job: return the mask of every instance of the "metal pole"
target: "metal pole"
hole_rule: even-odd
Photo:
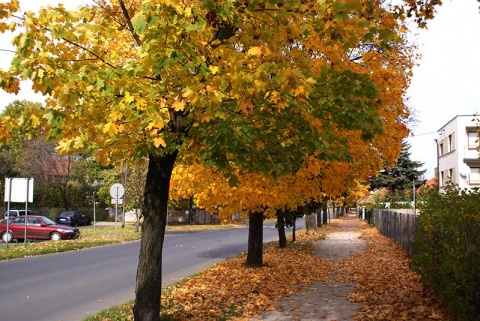
[[[440,155],[439,154],[439,144],[437,139],[434,139],[436,146],[437,165],[437,171],[436,175],[437,181],[437,191],[440,192],[440,176],[439,159]]]
[[[126,192],[123,196],[123,205],[122,203],[123,207],[122,222],[122,228],[124,228],[125,224],[125,211],[126,201],[125,203],[126,196]],[[128,166],[128,162],[126,162],[125,171],[124,179],[124,183],[125,191],[127,188],[127,178]]]
[[[416,195],[415,184],[415,180],[413,180],[413,211],[415,216],[416,214]]]
[[[95,195],[95,191],[93,191],[93,208],[94,222],[94,226],[93,226],[95,230],[96,224],[96,204]]]
[[[7,224],[6,229],[7,233],[6,242],[6,248],[8,249],[9,240],[8,235],[9,228],[10,212],[11,195],[12,191],[12,178],[7,178],[9,185],[9,191],[7,209],[7,214],[8,212],[7,220]]]
[[[115,208],[115,238],[117,238],[117,225],[118,209],[118,187],[116,187]]]
[[[28,209],[29,191],[29,178],[26,178],[26,196],[25,209],[25,213],[24,232],[24,245],[26,245],[27,237],[27,231],[28,213]]]

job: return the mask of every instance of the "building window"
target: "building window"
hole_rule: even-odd
[[[452,168],[448,170],[448,180],[453,183],[456,184],[457,182],[455,175],[454,169]]]
[[[477,149],[479,145],[478,138],[478,133],[475,131],[469,131],[468,134],[468,149]]]
[[[450,182],[455,183],[456,180],[454,176],[454,169],[452,168],[441,172],[441,186],[445,186]]]
[[[480,167],[473,167],[470,169],[469,184],[470,185],[480,185]]]
[[[454,137],[454,133],[453,133],[448,136],[448,152],[451,152],[455,150],[455,144]]]
[[[441,143],[439,145],[439,152],[440,156],[443,156],[444,154],[444,145],[445,144]]]

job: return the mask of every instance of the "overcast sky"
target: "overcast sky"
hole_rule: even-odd
[[[420,46],[421,59],[420,66],[414,68],[414,74],[408,93],[409,105],[417,111],[418,124],[412,130],[414,136],[407,139],[412,146],[410,150],[412,159],[423,162],[426,170],[426,178],[433,177],[436,164],[436,151],[435,140],[437,130],[457,115],[473,115],[480,111],[480,16],[478,8],[479,4],[474,0],[444,0],[444,5],[438,9],[436,18],[429,22],[428,30],[419,31],[416,39]],[[47,4],[66,3],[67,8],[73,9],[79,4],[92,2],[88,0],[65,0],[61,1],[49,0],[20,0],[22,12],[28,10],[36,11],[39,7]],[[24,99],[32,101],[43,101],[42,97],[34,94],[29,88],[29,83],[22,83],[21,92],[18,96],[7,94],[0,89],[0,110],[11,102],[17,99]],[[0,68],[7,69],[13,54],[9,52],[0,51]],[[11,34],[0,34],[0,49],[13,49],[10,44]]]
[[[480,24],[479,3],[474,0],[445,0],[443,6],[439,8],[436,18],[428,23],[428,30],[423,30],[419,33],[418,40],[422,57],[420,61],[420,66],[414,68],[414,74],[408,93],[410,106],[417,110],[419,123],[413,130],[414,136],[407,139],[412,146],[410,150],[413,159],[425,163],[424,169],[427,169],[426,178],[433,178],[436,165],[436,147],[434,139],[438,137],[436,132],[457,115],[472,115],[480,112]]]

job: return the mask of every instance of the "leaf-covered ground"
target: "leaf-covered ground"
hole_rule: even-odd
[[[409,261],[402,249],[392,241],[382,236],[375,229],[362,222],[356,226],[362,231],[362,238],[368,243],[368,249],[362,253],[338,261],[326,260],[315,254],[315,242],[327,233],[342,230],[342,220],[332,220],[332,224],[321,228],[313,235],[306,235],[303,231],[297,233],[297,242],[289,245],[287,249],[279,249],[276,244],[266,245],[264,252],[264,268],[245,268],[245,256],[224,261],[186,281],[166,288],[162,296],[162,320],[246,320],[268,310],[274,309],[274,303],[283,297],[296,293],[302,287],[306,287],[313,282],[354,282],[358,285],[348,299],[361,304],[361,311],[354,319],[359,320],[442,320],[449,319],[434,296],[422,287],[420,277],[408,268]],[[131,314],[132,302],[93,317],[89,320],[134,320]]]

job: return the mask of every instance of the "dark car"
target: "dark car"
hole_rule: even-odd
[[[33,240],[49,240],[74,239],[80,237],[80,232],[77,228],[71,227],[66,227],[62,225],[58,225],[48,218],[44,216],[32,215],[33,216],[28,215],[28,221],[26,225],[26,239]],[[25,216],[20,216],[16,217],[8,218],[8,232],[7,229],[7,220],[0,222],[0,236],[3,242],[10,242],[14,240],[25,240]]]
[[[4,219],[6,219],[9,217],[15,217],[25,215],[25,209],[12,209],[4,213]],[[27,214],[30,215],[34,215],[36,214],[29,210],[27,210]]]
[[[61,224],[73,226],[90,225],[91,223],[91,219],[89,216],[85,215],[79,211],[66,211],[56,218],[55,220],[57,224]]]

